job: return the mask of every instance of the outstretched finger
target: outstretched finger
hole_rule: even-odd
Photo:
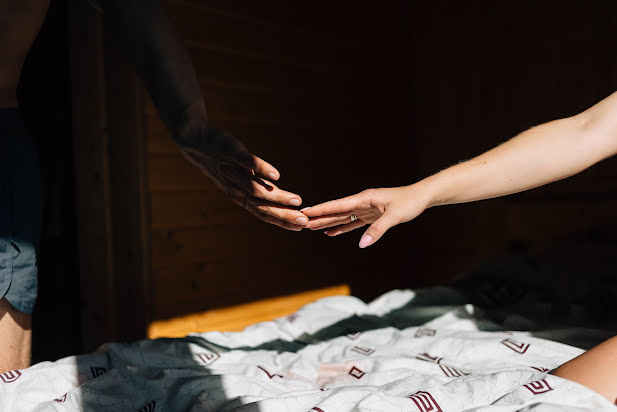
[[[248,170],[242,167],[235,165],[230,165],[225,168],[226,176],[233,181],[236,185],[240,187],[252,198],[258,199],[288,206],[300,206],[302,202],[302,198],[297,194],[280,189],[272,183],[259,177],[254,175]]]
[[[376,221],[369,226],[362,237],[359,243],[359,248],[365,248],[373,244],[379,240],[385,233],[389,229],[399,223],[398,219],[391,213],[386,212]]]
[[[359,207],[362,201],[359,194],[354,195],[339,199],[330,201],[314,206],[301,210],[309,217],[314,217],[349,212]]]
[[[285,221],[293,225],[298,225],[304,227],[308,222],[308,218],[302,213],[290,207],[283,206],[269,202],[265,202],[255,199],[249,199],[248,202],[252,207],[260,213],[271,216],[282,221]]]
[[[325,234],[331,237],[337,236],[341,234],[346,233],[366,225],[366,222],[360,220],[351,222],[325,231]]]
[[[329,227],[349,222],[350,220],[351,213],[337,213],[331,215],[319,216],[311,218],[306,228],[313,230],[318,230]]]
[[[243,201],[236,199],[234,202],[245,209],[259,219],[263,221],[291,231],[300,231],[303,229],[303,225],[294,224],[289,222],[267,214],[262,212],[255,207],[249,202]]]
[[[297,194],[280,189],[276,185],[257,177],[253,176],[245,179],[245,188],[248,193],[255,198],[276,203],[283,205],[296,206],[300,206],[302,202],[302,198]]]
[[[276,168],[269,163],[262,159],[249,153],[245,152],[246,153],[238,154],[233,160],[239,165],[247,169],[253,170],[257,174],[269,179],[276,181],[280,178],[280,174]]]

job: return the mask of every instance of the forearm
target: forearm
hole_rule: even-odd
[[[129,56],[137,72],[147,88],[162,119],[175,139],[180,142],[190,136],[201,135],[198,133],[191,133],[188,129],[203,128],[207,126],[206,112],[198,81],[189,56],[184,46],[178,38],[170,24],[160,0],[105,0],[101,2],[106,22],[111,26],[119,44]]]
[[[611,96],[579,115],[554,121],[532,128],[501,145],[475,158],[444,170],[422,181],[421,184],[427,187],[431,193],[431,206],[460,203],[492,198],[519,192],[533,188],[571,176],[612,155],[617,152],[617,94]]]

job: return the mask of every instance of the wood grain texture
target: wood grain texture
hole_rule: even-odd
[[[116,286],[110,186],[109,142],[107,116],[102,20],[87,3],[80,1],[69,1],[67,5],[69,30],[72,110],[75,160],[75,185],[77,209],[78,244],[80,272],[80,286],[83,350],[93,350],[102,343],[116,337]]]
[[[472,157],[535,125],[577,113],[609,95],[617,88],[615,57],[607,40],[616,36],[614,2],[549,1],[545,2],[501,2],[479,1],[465,5],[456,2],[412,3],[409,12],[411,75],[414,160],[416,174],[425,176],[452,164]],[[431,213],[417,223],[423,233],[418,252],[422,257],[417,268],[420,273],[433,273],[438,277],[469,269],[473,261],[478,262],[511,246],[528,248],[581,234],[588,238],[617,223],[617,215],[611,215],[608,211],[617,191],[614,175],[617,170],[617,162],[609,160],[571,179],[507,198],[439,210],[440,220],[470,222],[458,226],[453,234],[447,235]],[[501,213],[477,213],[492,204]]]
[[[447,166],[476,155],[534,125],[576,113],[611,93],[617,87],[617,60],[608,39],[616,38],[615,5],[602,2],[555,1],[510,3],[482,1],[467,4],[452,2],[388,2],[384,4],[318,1],[304,4],[267,1],[169,0],[165,2],[193,57],[212,124],[238,136],[252,152],[273,163],[282,173],[281,186],[298,192],[308,205],[373,187],[409,184]],[[360,232],[329,240],[319,233],[286,233],[262,224],[229,202],[207,179],[180,157],[150,103],[145,112],[152,218],[153,312],[157,318],[224,306],[225,299],[257,299],[325,285],[325,280],[335,278],[351,285],[355,293],[367,300],[388,289],[443,283],[522,240],[529,246],[616,221],[608,206],[593,206],[590,201],[615,201],[617,162],[607,162],[567,181],[504,199],[431,209],[414,221],[391,230],[377,245],[361,252],[356,248]],[[232,285],[247,284],[250,274],[255,272],[261,281],[240,293]],[[551,214],[553,202],[564,202],[565,210]],[[296,279],[285,277],[290,270],[300,274]],[[581,212],[585,217],[570,223]]]
[[[144,102],[144,89],[137,76],[119,50],[113,46],[115,42],[112,33],[107,32],[105,49],[108,95],[108,117],[110,144],[109,157],[110,162],[111,198],[114,244],[116,285],[120,285],[116,291],[117,322],[117,339],[126,340],[136,340],[144,337],[150,318],[150,292],[150,200],[147,183],[147,159],[143,120]],[[135,311],[135,306],[142,309]],[[132,312],[131,316],[125,315]]]
[[[290,315],[303,306],[325,297],[347,295],[351,293],[348,285],[339,285],[317,290],[313,290],[285,296],[280,296],[230,307],[226,307],[180,317],[152,322],[148,330],[148,337],[152,339],[163,337],[183,337],[190,333],[213,331],[239,331],[250,325],[260,322],[270,321],[281,317]]]

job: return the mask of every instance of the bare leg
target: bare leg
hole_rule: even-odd
[[[579,383],[597,392],[607,398],[610,402],[617,403],[617,336],[606,341],[557,368],[553,374],[560,377]]]
[[[25,314],[18,311],[3,297],[0,301],[0,373],[10,370],[26,368],[30,366],[31,358],[31,315]]]

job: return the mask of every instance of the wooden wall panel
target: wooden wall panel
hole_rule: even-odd
[[[72,111],[75,161],[76,192],[78,217],[78,245],[80,261],[80,305],[82,309],[82,338],[84,351],[91,351],[107,341],[132,340],[145,337],[150,314],[149,296],[150,292],[150,243],[149,190],[147,186],[146,147],[144,136],[144,91],[134,71],[116,46],[116,41],[103,24],[102,16],[88,4],[80,1],[71,1],[67,4],[70,43]]]
[[[106,38],[107,105],[110,147],[109,151],[111,195],[115,273],[117,289],[115,291],[117,314],[115,339],[135,340],[145,337],[150,317],[150,203],[147,181],[146,149],[143,118],[144,104],[144,91],[141,83],[125,57],[114,45],[112,33],[108,32]]]
[[[156,286],[153,299],[156,303],[153,319],[165,319],[180,313],[192,313],[257,300],[268,295],[269,289],[272,296],[284,295],[298,290],[298,279],[294,278],[309,273],[317,274],[324,269],[320,262],[314,259],[302,263],[303,269],[297,270],[298,264],[292,257],[270,256],[247,257],[239,256],[231,261],[227,260],[166,266],[153,270],[153,282]],[[323,287],[330,286],[344,276],[335,276],[328,278],[317,275],[313,279],[302,278],[303,283]],[[351,272],[351,266],[340,265],[340,271]],[[332,260],[334,257],[326,253],[319,257],[324,260]]]
[[[279,27],[275,22],[252,19],[227,13],[207,7],[192,7],[187,4],[167,8],[178,30],[194,49],[218,50],[223,52],[266,60],[270,60],[299,67],[306,67],[318,72],[343,72],[348,70],[350,60],[354,58],[354,50],[362,46],[357,43],[342,43],[324,33],[317,35],[291,30],[287,27]],[[314,15],[317,11],[313,5],[308,12]]]
[[[93,350],[103,342],[117,337],[116,332],[115,268],[111,209],[108,146],[109,142],[106,99],[106,81],[104,61],[102,19],[85,2],[71,0],[67,5],[70,44],[71,90],[75,161],[75,182],[78,236],[81,320],[83,350]]]
[[[403,113],[407,97],[404,76],[405,53],[403,31],[402,3],[395,2],[372,15],[350,3],[337,5],[317,4],[290,4],[267,1],[256,8],[253,2],[185,1],[171,0],[166,3],[171,18],[188,47],[198,74],[211,123],[238,136],[251,151],[276,165],[282,173],[281,187],[298,192],[308,204],[362,189],[369,184],[363,177],[375,173],[363,167],[367,147],[353,142],[383,139],[405,148],[407,120],[400,116],[393,122],[393,113]],[[350,274],[356,268],[348,253],[357,243],[333,243],[321,233],[293,233],[262,223],[234,204],[195,168],[182,158],[148,100],[145,110],[151,210],[152,261],[152,309],[154,318],[162,318],[340,283],[365,284],[362,274],[352,281]],[[376,170],[393,160],[386,156],[370,163]],[[393,147],[384,147],[381,153],[390,153]],[[399,155],[401,162],[407,157],[403,150]]]
[[[617,69],[613,43],[617,30],[614,1],[564,1],[448,2],[413,2],[410,8],[410,53],[414,61],[412,67],[414,159],[419,177],[425,176],[444,167],[474,156],[537,124],[576,114],[614,92],[617,87]],[[456,224],[446,229],[430,214],[418,220],[418,233],[422,233],[423,240],[418,246],[425,259],[420,259],[418,270],[422,275],[431,272],[438,278],[462,272],[478,262],[511,246],[531,248],[565,238],[582,240],[617,223],[617,215],[608,213],[615,199],[617,162],[610,159],[573,178],[501,200],[486,201],[464,206],[448,206],[439,211],[439,218]],[[463,259],[466,250],[476,251],[474,259]],[[455,235],[449,240],[449,230],[456,230]]]
[[[298,192],[308,205],[373,187],[407,184],[454,163],[472,157],[538,123],[574,114],[613,92],[617,65],[609,39],[616,37],[614,4],[607,2],[558,1],[536,2],[390,2],[379,4],[319,1],[303,4],[274,1],[167,0],[170,13],[194,60],[212,123],[237,135],[254,152],[277,166],[282,173],[281,186]],[[340,282],[350,283],[354,294],[367,299],[394,287],[411,287],[446,281],[488,258],[522,242],[528,247],[615,220],[607,213],[614,200],[616,165],[608,162],[564,182],[509,198],[430,210],[412,223],[391,230],[379,244],[364,251],[357,250],[358,232],[330,240],[319,233],[287,233],[256,221],[232,203],[180,157],[149,103],[145,113],[152,212],[153,313],[159,318],[251,298],[265,297]],[[567,219],[582,214],[588,217],[570,226]],[[248,286],[245,280],[253,273],[256,281]]]
[[[608,1],[428,2],[391,1],[378,4],[347,1],[298,3],[275,0],[165,0],[169,14],[193,58],[212,125],[233,133],[254,153],[273,163],[281,172],[280,186],[300,194],[306,206],[373,187],[409,184],[444,167],[473,156],[538,123],[574,114],[612,93],[617,85],[617,63],[611,39],[617,37],[617,4]],[[617,219],[611,212],[617,199],[617,162],[606,162],[569,180],[508,198],[428,210],[414,222],[392,229],[376,246],[358,250],[359,231],[332,240],[317,232],[293,233],[262,223],[234,204],[204,176],[181,157],[151,103],[120,57],[103,42],[100,18],[71,1],[73,92],[83,318],[86,350],[105,340],[143,337],[146,322],[345,282],[355,295],[368,300],[394,287],[406,288],[445,282],[509,247],[531,247],[563,238],[612,238]],[[139,308],[138,315],[124,318],[132,305]]]
[[[534,125],[578,112],[613,92],[617,83],[617,59],[611,39],[617,37],[617,3],[605,1],[429,2],[392,1],[383,3],[320,0],[304,3],[269,0],[165,0],[170,15],[193,59],[212,125],[235,134],[254,152],[281,170],[281,187],[301,194],[305,206],[374,187],[409,184],[451,164],[472,157]],[[393,229],[375,247],[358,250],[359,231],[332,240],[317,232],[292,233],[260,222],[238,207],[180,155],[147,96],[142,102],[139,87],[121,66],[108,66],[106,76],[101,71],[101,44],[97,43],[87,66],[96,82],[75,75],[73,95],[83,100],[89,86],[97,99],[75,110],[75,127],[94,138],[76,143],[78,169],[87,171],[78,175],[79,199],[93,231],[84,246],[101,246],[83,253],[81,266],[103,276],[83,286],[87,318],[102,331],[91,339],[118,332],[118,298],[140,292],[140,323],[334,284],[350,284],[353,294],[367,300],[395,287],[407,288],[444,282],[511,246],[528,247],[581,233],[595,233],[617,223],[611,212],[617,191],[617,162],[607,162],[564,182],[504,199],[430,209],[413,222]],[[118,293],[113,291],[122,271],[132,268],[131,288]],[[106,103],[105,83],[130,85]],[[133,190],[121,187],[123,170],[130,170]],[[107,163],[111,157],[124,165],[110,174]],[[111,318],[103,327],[97,316],[108,307]],[[108,125],[116,146],[106,150]],[[88,37],[71,36],[78,47]],[[134,164],[127,160],[129,152],[137,156]],[[130,237],[122,237],[122,229],[130,228]]]
[[[513,202],[507,206],[507,226],[509,238],[514,241],[527,243],[536,242],[545,242],[559,238],[566,239],[579,238],[590,235],[609,240],[615,237],[614,232],[617,227],[617,220],[614,215],[617,205],[617,199],[603,199],[601,200],[540,201],[528,202]]]

